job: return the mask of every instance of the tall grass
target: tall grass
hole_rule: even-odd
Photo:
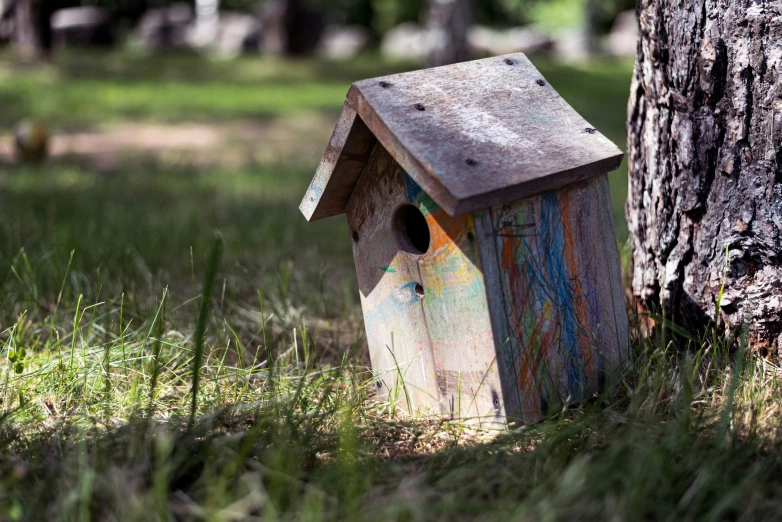
[[[197,403],[204,349],[205,334],[214,283],[222,251],[222,238],[218,235],[216,235],[207,266],[207,268],[204,278],[200,309],[196,325],[192,374],[191,410],[190,421],[194,422],[197,411]],[[295,342],[295,332],[294,334],[294,344]]]
[[[218,293],[208,294],[227,267],[218,268],[221,240],[216,241],[205,264],[193,261],[203,275],[200,306],[167,290],[143,309],[120,294],[87,301],[66,292],[60,308],[35,324],[24,312],[3,331],[3,416],[0,425],[0,520],[246,520],[377,520],[738,519],[761,519],[779,516],[782,507],[776,500],[782,461],[778,419],[780,399],[779,369],[750,350],[740,331],[684,328],[660,317],[632,317],[635,367],[591,401],[554,413],[541,424],[488,431],[438,417],[410,417],[374,398],[371,375],[361,361],[361,336],[330,357],[327,338],[341,334],[338,328],[314,327],[306,312],[300,322],[280,322],[278,300],[296,280],[295,270],[285,284],[264,288],[254,307],[235,314]]]

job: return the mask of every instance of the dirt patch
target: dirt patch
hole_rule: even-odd
[[[200,166],[221,166],[238,167],[251,163],[275,163],[316,164],[323,152],[334,123],[333,118],[315,114],[305,114],[272,121],[239,121],[210,124],[186,123],[172,125],[149,123],[131,123],[119,124],[95,131],[53,134],[50,140],[50,158],[55,161],[71,158],[103,171],[120,169],[123,162],[145,160]],[[0,162],[14,162],[13,135],[0,136]]]

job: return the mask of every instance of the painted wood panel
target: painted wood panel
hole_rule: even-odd
[[[495,357],[500,379],[505,410],[509,416],[519,418],[519,412],[521,408],[521,399],[518,375],[516,373],[516,363],[519,358],[518,343],[510,342],[510,332],[505,314],[505,298],[495,242],[491,211],[487,210],[475,214],[474,219],[480,254],[488,308],[492,327],[495,352]]]
[[[417,259],[399,252],[392,224],[394,213],[399,206],[407,203],[403,174],[396,163],[381,146],[376,145],[347,205],[347,213],[367,337],[373,371],[377,379],[379,397],[396,399],[397,404],[406,410],[417,411],[432,409],[439,414],[440,397],[421,299],[414,290],[419,278]]]
[[[619,262],[612,221],[607,176],[603,175],[559,190],[492,208],[483,225],[484,233],[480,238],[485,264],[492,256],[490,240],[494,247],[497,270],[485,273],[495,279],[487,282],[495,325],[505,323],[497,332],[496,346],[502,359],[506,394],[511,393],[506,383],[511,379],[515,380],[519,398],[518,408],[508,412],[508,417],[517,417],[526,422],[538,421],[551,408],[557,408],[567,401],[578,401],[598,391],[602,373],[615,371],[623,362],[628,351],[628,328],[619,275]],[[492,288],[498,289],[501,295],[492,295]]]
[[[628,347],[628,332],[606,175],[468,216],[451,217],[411,179],[381,145],[377,144],[348,203],[347,210],[372,365],[380,383],[379,396],[393,398],[402,409],[447,414],[495,425],[510,419],[533,423],[566,402],[576,402],[599,390],[603,374],[621,367]],[[430,236],[428,251],[419,255],[401,250],[394,218],[396,210],[410,203],[423,214]]]
[[[488,307],[474,220],[471,215],[451,217],[405,173],[408,201],[420,209],[426,218],[431,237],[429,250],[419,260],[419,271],[426,296],[422,301],[435,364],[437,380],[441,398],[441,411],[456,417],[471,419],[482,425],[504,423],[505,406],[496,358],[493,333]]]
[[[492,328],[488,311],[473,220],[471,216],[450,217],[408,176],[382,147],[377,146],[347,206],[348,222],[350,227],[372,366],[382,383],[378,391],[383,398],[396,392],[398,405],[406,409],[418,410],[427,408],[434,412],[475,419],[480,424],[496,424],[504,422],[504,401],[496,363]],[[430,234],[429,249],[419,256],[399,249],[393,214],[404,204],[411,204],[420,210],[426,220]]]

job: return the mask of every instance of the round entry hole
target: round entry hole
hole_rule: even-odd
[[[395,212],[393,225],[398,245],[401,250],[416,255],[422,255],[429,249],[430,241],[430,233],[426,219],[419,209],[412,205],[403,205]]]

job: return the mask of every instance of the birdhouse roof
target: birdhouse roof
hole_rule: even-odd
[[[619,166],[623,153],[565,102],[524,55],[519,53],[361,81],[352,85],[325,154],[300,206],[302,212],[309,221],[342,213],[376,142],[380,143],[411,177],[450,215],[454,216],[560,188],[576,181],[613,170]]]

